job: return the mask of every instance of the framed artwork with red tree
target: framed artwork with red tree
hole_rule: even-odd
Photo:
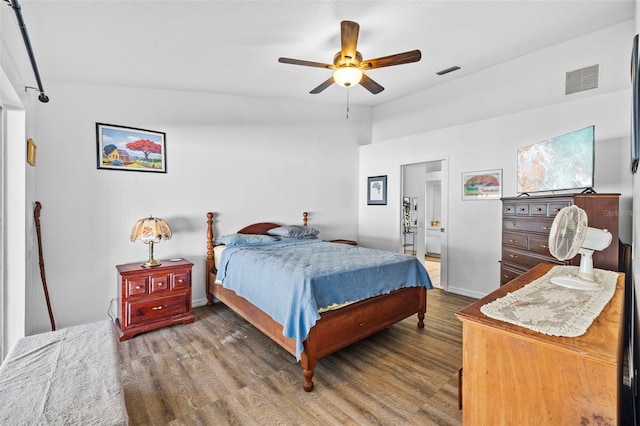
[[[104,169],[162,173],[166,173],[167,169],[166,148],[166,134],[161,132],[101,123],[96,123],[97,147],[97,169]]]

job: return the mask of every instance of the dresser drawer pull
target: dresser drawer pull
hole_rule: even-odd
[[[158,287],[163,287],[165,284],[166,283],[158,283]]]
[[[160,305],[162,306],[157,306],[150,309],[154,310],[160,310],[164,309],[168,307],[167,305]]]
[[[539,207],[534,210],[537,212],[542,212],[542,208]]]
[[[554,208],[554,213],[558,213],[561,209],[559,208]]]
[[[548,245],[544,244],[540,244],[541,249],[542,248],[546,248],[544,249],[548,248]]]
[[[525,212],[526,211],[525,208],[521,207],[519,209],[520,212]]]
[[[138,285],[139,286],[135,286],[135,289],[138,290],[142,288],[142,287]]]
[[[516,227],[518,227],[518,224],[516,223],[512,223],[511,226],[515,228]]]
[[[514,243],[518,241],[514,239],[510,239],[509,241],[510,243]]]
[[[509,253],[509,257],[514,258],[512,259],[517,259],[518,257],[518,255],[510,254]]]
[[[541,226],[541,229],[546,231],[550,231],[551,229],[551,227],[545,226]]]
[[[180,283],[183,283],[185,281],[182,279],[178,279],[179,284]]]

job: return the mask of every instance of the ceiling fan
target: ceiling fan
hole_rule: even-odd
[[[357,42],[359,30],[359,24],[351,21],[341,21],[341,50],[334,55],[333,64],[322,63],[281,57],[277,60],[282,63],[330,69],[334,70],[334,75],[309,92],[313,94],[318,94],[334,83],[347,87],[360,84],[373,94],[380,93],[385,88],[362,72],[368,70],[420,61],[421,57],[421,50],[414,50],[373,59],[363,60],[362,55],[357,49]]]

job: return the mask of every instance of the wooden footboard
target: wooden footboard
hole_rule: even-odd
[[[421,286],[400,289],[387,294],[370,298],[335,310],[322,313],[321,317],[311,329],[304,344],[304,350],[301,356],[301,365],[304,378],[303,389],[308,392],[313,390],[313,376],[317,360],[394,324],[417,313],[419,328],[424,328],[424,319],[426,311],[426,288]],[[290,353],[295,356],[296,341],[283,335],[283,327],[264,312],[242,297],[216,283],[215,267],[213,253],[213,233],[212,229],[213,213],[208,213],[206,278],[207,284],[207,295],[210,305],[216,298],[226,305]]]
[[[317,360],[373,334],[417,313],[419,328],[424,328],[424,319],[426,311],[426,287],[407,287],[384,295],[378,296],[332,311],[322,313],[321,317],[311,329],[304,344],[304,350],[301,356],[301,365],[304,378],[303,389],[308,392],[313,390],[313,376]],[[210,282],[209,293],[226,305],[290,353],[295,356],[296,343],[294,339],[284,336],[282,326],[261,310],[234,292],[215,283],[215,274],[210,274]]]

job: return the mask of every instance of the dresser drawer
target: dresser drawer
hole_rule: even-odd
[[[511,219],[503,219],[503,229],[506,231],[528,232],[532,232],[548,234],[551,228],[552,221],[546,220],[528,220],[522,219],[515,218]]]
[[[513,204],[504,204],[503,207],[503,214],[504,216],[508,216],[515,215],[516,209],[515,205]]]
[[[527,235],[510,232],[503,232],[503,244],[513,247],[524,249],[528,249],[527,240]]]
[[[146,324],[155,320],[159,320],[178,315],[188,313],[190,306],[188,298],[190,293],[186,292],[171,295],[163,297],[159,297],[129,302],[126,303],[127,317],[129,321],[126,326],[141,324]]]
[[[500,279],[500,285],[503,285],[507,283],[516,278],[528,270],[526,268],[522,268],[504,263],[501,264]]]
[[[570,206],[572,203],[568,201],[563,202],[549,203],[548,212],[548,216],[551,217],[555,217],[559,212],[562,208]]]
[[[549,244],[548,237],[536,236],[531,236],[528,238],[529,242],[528,246],[529,250],[543,254],[549,256],[551,255],[549,251]]]
[[[547,216],[548,210],[548,204],[546,203],[532,203],[530,206],[530,212],[532,216]]]
[[[551,256],[546,256],[532,252],[525,251],[503,247],[502,254],[503,262],[514,263],[526,269],[528,269],[541,263],[546,262],[561,264],[557,259]]]

